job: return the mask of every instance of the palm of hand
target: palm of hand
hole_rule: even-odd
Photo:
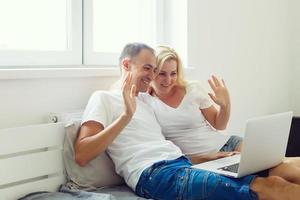
[[[131,116],[133,115],[136,109],[136,101],[135,96],[130,94],[132,89],[132,88],[129,90],[124,91],[123,89],[123,96],[125,107],[125,113],[129,114]],[[135,86],[131,86],[133,87]]]
[[[133,115],[136,109],[136,97],[135,95],[136,91],[136,87],[135,85],[131,85],[131,82],[132,76],[130,72],[129,71],[126,75],[125,79],[123,83],[122,90],[123,97],[125,108],[125,114],[131,116]]]
[[[214,91],[215,95],[215,103],[221,106],[224,106],[228,104],[229,102],[229,96],[227,88],[220,86],[221,87],[217,87]]]
[[[226,106],[230,104],[230,99],[228,91],[225,85],[225,83],[222,79],[222,85],[221,82],[214,76],[212,76],[212,80],[208,80],[209,83],[211,87],[214,92],[214,96],[212,93],[209,93],[209,95],[216,104],[220,106]]]

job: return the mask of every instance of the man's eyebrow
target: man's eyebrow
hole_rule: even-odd
[[[144,67],[148,66],[147,67],[155,68],[153,65],[149,64],[145,64]]]

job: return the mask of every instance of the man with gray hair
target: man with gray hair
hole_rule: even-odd
[[[233,179],[209,172],[192,168],[188,159],[184,157],[180,149],[171,142],[165,139],[151,107],[143,102],[143,98],[153,78],[156,61],[153,49],[145,44],[137,43],[132,43],[125,46],[120,57],[120,65],[122,70],[121,81],[122,85],[120,89],[109,91],[97,91],[92,95],[84,112],[81,129],[75,144],[75,158],[78,164],[83,166],[100,154],[107,150],[115,165],[117,173],[123,177],[125,181],[138,195],[146,198],[171,200],[178,199],[231,199],[298,199],[300,195],[300,177],[289,177],[285,170],[292,169],[287,163],[270,170],[272,177],[264,178],[251,175],[238,179]]]

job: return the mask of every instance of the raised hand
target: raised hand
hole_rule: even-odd
[[[212,75],[212,79],[209,79],[208,82],[210,85],[214,93],[215,94],[209,93],[208,93],[211,98],[215,103],[221,107],[228,107],[226,106],[230,105],[230,100],[229,93],[226,87],[224,80],[222,78],[222,83],[220,82],[216,76]]]
[[[136,86],[131,84],[132,76],[131,72],[127,72],[127,73],[123,82],[122,89],[123,98],[125,107],[125,112],[124,110],[126,116],[132,117],[136,109]]]

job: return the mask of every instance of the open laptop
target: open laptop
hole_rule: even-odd
[[[285,112],[256,118],[248,120],[246,126],[246,130],[243,142],[242,150],[240,154],[211,161],[195,165],[192,167],[214,172],[231,177],[237,178],[254,173],[273,167],[282,162],[285,156],[293,112]]]

